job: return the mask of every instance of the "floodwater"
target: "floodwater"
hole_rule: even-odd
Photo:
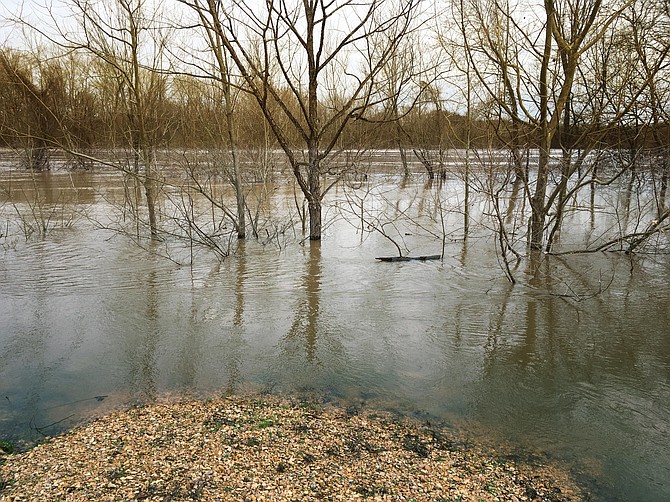
[[[668,500],[670,491],[670,256],[663,254],[622,255],[613,252],[524,259],[515,273],[516,285],[506,279],[484,222],[485,206],[473,208],[472,237],[464,241],[456,230],[463,215],[448,208],[461,199],[456,186],[426,187],[420,177],[402,185],[392,178],[364,182],[353,192],[333,191],[325,211],[327,224],[322,243],[300,242],[283,234],[275,239],[248,240],[223,261],[201,249],[155,244],[153,254],[130,238],[100,227],[101,219],[121,220],[113,203],[122,191],[119,177],[109,173],[60,171],[38,176],[1,172],[0,289],[0,439],[19,442],[58,432],[82,419],[127,403],[151,401],[166,393],[277,392],[314,391],[329,399],[350,400],[447,423],[479,436],[512,443],[528,454],[563,462],[602,500]],[[442,253],[441,229],[445,228],[444,260],[382,263],[374,257],[396,254],[394,244],[370,227],[381,224],[414,255]],[[567,239],[594,235],[593,216],[574,213],[563,232]],[[292,189],[277,186],[267,204],[276,215],[294,205]],[[44,237],[26,232],[49,214]],[[610,188],[598,196],[611,202],[621,196]]]

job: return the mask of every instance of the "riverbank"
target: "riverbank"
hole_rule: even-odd
[[[346,500],[358,499],[387,500],[582,500],[588,497],[569,478],[566,472],[554,466],[525,464],[505,449],[485,448],[435,425],[384,412],[349,406],[336,407],[294,397],[219,397],[202,401],[163,402],[113,413],[77,428],[21,454],[8,456],[0,464],[0,501],[39,500]]]

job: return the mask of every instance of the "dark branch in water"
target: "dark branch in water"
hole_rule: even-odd
[[[390,262],[411,261],[415,260],[417,261],[438,260],[443,257],[439,254],[435,255],[428,255],[412,257],[406,256],[381,257],[377,257],[376,259],[384,262]]]
[[[99,396],[95,396],[87,398],[77,400],[57,405],[56,405],[45,409],[49,410],[61,407],[68,406],[79,403],[88,401],[95,400],[99,402],[103,401],[104,399],[108,397],[108,395],[97,395]]]
[[[576,254],[585,254],[612,251],[621,251],[627,254],[631,254],[642,244],[654,235],[668,229],[668,227],[663,225],[666,220],[670,219],[670,209],[668,209],[657,219],[650,222],[646,230],[641,232],[636,232],[620,236],[610,240],[594,248],[559,252],[549,252],[548,255],[558,256]],[[618,244],[622,245],[627,242],[629,246],[625,249],[614,250],[609,249]]]
[[[35,417],[33,416],[30,421],[30,427],[40,434],[46,437],[48,435],[43,430],[63,422],[75,416],[75,414],[71,414],[53,423],[44,426],[38,427],[35,422]]]
[[[37,426],[35,420],[35,416],[32,417],[29,423],[30,428],[41,434],[46,437],[44,430],[61,423],[75,416],[74,413],[47,425],[41,426]],[[109,396],[107,395],[99,395],[97,396],[91,397],[65,403],[46,408],[46,410],[50,410],[66,406],[70,406],[75,404],[93,400],[100,402]],[[5,397],[9,400],[7,396]]]

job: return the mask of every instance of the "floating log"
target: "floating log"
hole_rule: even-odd
[[[381,261],[388,262],[396,262],[417,260],[421,261],[434,260],[438,260],[442,258],[442,256],[438,254],[436,255],[428,255],[411,257],[409,256],[404,256],[382,257],[377,257],[376,259]]]

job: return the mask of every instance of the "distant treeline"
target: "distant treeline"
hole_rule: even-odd
[[[24,148],[28,145],[62,146],[76,151],[127,146],[134,136],[134,119],[128,114],[127,91],[114,74],[106,71],[105,64],[85,55],[71,53],[66,56],[42,58],[37,54],[7,48],[0,50],[0,145],[13,148]],[[524,124],[515,127],[513,121],[489,117],[482,111],[467,118],[464,113],[444,110],[439,102],[414,100],[392,116],[385,109],[374,110],[347,125],[338,141],[338,147],[349,149],[377,148],[436,149],[462,148],[469,142],[471,148],[504,148],[513,143],[534,148],[538,143],[538,129]],[[149,102],[145,103],[147,130],[155,146],[169,148],[225,148],[225,137],[221,134],[224,106],[219,84],[189,75],[151,72],[147,69],[144,74]],[[670,145],[670,125],[665,122],[649,123],[639,119],[636,124],[622,123],[615,126],[608,124],[606,129],[575,124],[565,128],[553,138],[553,146],[557,148],[564,142],[570,142],[573,148],[590,145],[590,136],[596,136],[602,147],[631,148],[654,148]],[[272,147],[275,142],[256,100],[241,89],[237,89],[234,114],[240,147]],[[299,146],[300,137],[292,140]],[[287,102],[291,93],[286,90]]]

